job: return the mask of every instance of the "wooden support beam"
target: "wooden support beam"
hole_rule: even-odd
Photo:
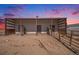
[[[70,42],[70,47],[72,44],[72,39],[73,31],[71,31]]]
[[[7,19],[5,19],[5,35],[7,35]]]
[[[51,31],[50,35],[52,36],[52,19],[50,19],[50,27]]]
[[[38,21],[38,16],[36,16],[36,35],[38,35],[37,29]]]
[[[20,34],[23,35],[23,21],[24,20],[20,19]]]

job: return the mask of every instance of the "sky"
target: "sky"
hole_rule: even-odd
[[[39,18],[54,18],[58,17],[62,18],[63,17],[67,17],[67,24],[74,24],[79,23],[79,4],[0,4],[0,18],[10,17],[19,18],[36,18],[34,17],[39,16]],[[1,28],[2,24],[1,26],[2,22],[0,25]]]

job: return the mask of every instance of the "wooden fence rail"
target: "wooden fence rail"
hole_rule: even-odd
[[[79,31],[71,30],[67,30],[70,32],[68,32],[64,35],[63,35],[59,33],[57,33],[59,34],[57,38],[57,39],[67,47],[77,54],[79,54]],[[55,37],[56,37],[56,36],[55,35]],[[57,34],[56,34],[56,35],[57,35]]]

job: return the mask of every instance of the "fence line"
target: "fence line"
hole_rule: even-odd
[[[78,31],[72,30],[67,30],[70,32],[68,32],[64,35],[63,35],[59,33],[58,32],[58,36],[57,38],[57,33],[54,37],[56,38],[66,46],[70,49],[72,50],[77,54],[79,54],[79,31],[77,30]],[[54,32],[54,34],[55,34],[55,33]]]

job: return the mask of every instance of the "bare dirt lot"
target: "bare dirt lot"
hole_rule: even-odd
[[[48,35],[44,34],[39,35],[37,36],[33,34],[30,34],[22,36],[18,35],[12,35],[4,36],[0,36],[0,54],[3,55],[73,55],[74,53],[68,49],[58,41],[54,38]]]

